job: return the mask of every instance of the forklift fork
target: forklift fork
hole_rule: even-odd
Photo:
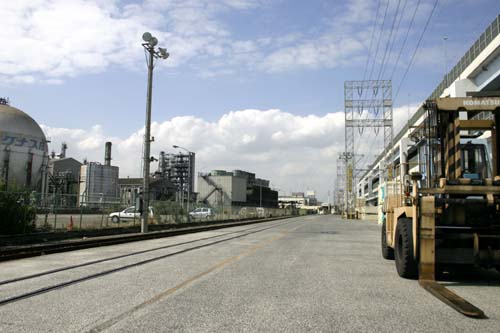
[[[469,317],[481,319],[487,318],[483,311],[467,301],[444,286],[436,282],[435,277],[435,200],[434,196],[423,196],[421,200],[420,222],[417,227],[420,242],[419,255],[419,285],[440,300],[462,314]]]

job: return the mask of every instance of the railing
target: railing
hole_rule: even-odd
[[[481,35],[452,69],[448,73],[431,95],[428,99],[434,99],[439,97],[446,88],[460,76],[465,70],[478,56],[489,44],[493,39],[499,35],[500,31],[500,15],[498,15],[488,27]]]

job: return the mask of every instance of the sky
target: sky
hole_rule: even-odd
[[[61,143],[67,142],[69,156],[82,160],[103,162],[105,141],[113,141],[113,164],[120,166],[120,177],[140,177],[146,102],[147,67],[141,37],[145,31],[151,32],[170,53],[170,58],[155,63],[152,114],[152,155],[177,152],[171,145],[182,146],[196,153],[196,172],[207,172],[213,169],[242,169],[256,173],[257,177],[268,179],[281,194],[315,189],[320,200],[326,201],[334,189],[338,154],[344,150],[344,82],[350,80],[375,79],[392,80],[393,87],[395,132],[430,94],[442,79],[446,68],[451,69],[500,11],[499,0],[437,0],[399,0],[144,0],[18,0],[3,2],[0,11],[2,21],[0,59],[0,97],[9,97],[12,106],[22,109],[38,122],[51,142],[48,149],[59,152]],[[359,150],[366,152],[362,163],[369,163],[382,148],[371,143],[379,139],[376,133],[368,131],[356,139]]]

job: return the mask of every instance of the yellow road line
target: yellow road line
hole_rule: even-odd
[[[245,251],[239,254],[226,259],[218,263],[206,270],[182,282],[175,286],[164,291],[150,299],[117,316],[106,321],[90,330],[89,332],[100,332],[112,326],[136,312],[144,308],[165,298],[179,290],[189,285],[203,277],[213,272],[233,263],[242,258],[254,253],[259,249],[269,244],[286,236],[287,234],[296,230],[303,226],[298,226],[289,230],[283,231],[280,234],[265,240],[251,247]]]

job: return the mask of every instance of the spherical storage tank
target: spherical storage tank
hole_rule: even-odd
[[[0,102],[0,182],[12,184],[22,188],[27,188],[35,190],[41,190],[42,184],[42,180],[45,176],[48,154],[47,140],[40,126],[28,115],[20,110],[10,106],[2,99]]]

